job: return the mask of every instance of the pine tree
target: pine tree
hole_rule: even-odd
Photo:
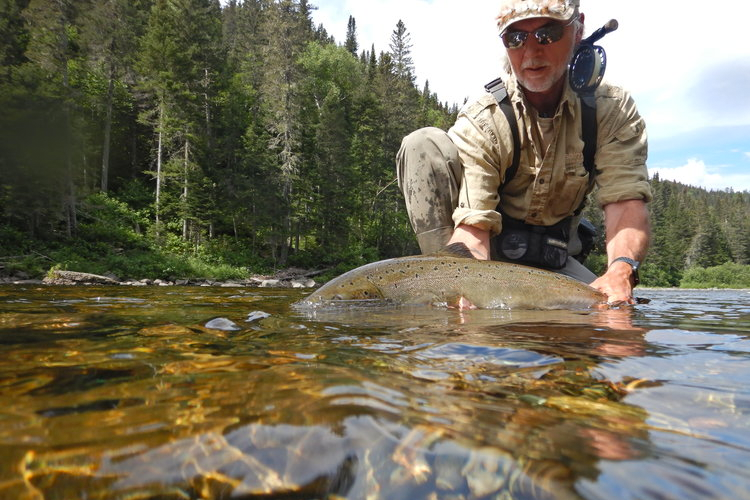
[[[282,264],[286,262],[292,230],[292,222],[294,207],[294,187],[299,178],[301,137],[302,132],[299,126],[301,110],[301,103],[298,89],[300,77],[299,67],[297,61],[305,46],[311,37],[311,22],[309,18],[309,9],[306,2],[298,3],[292,0],[279,0],[266,5],[261,31],[266,42],[263,52],[263,78],[260,91],[267,128],[271,133],[270,147],[276,152],[278,160],[278,182],[285,205],[281,226],[277,230],[274,239],[274,256]]]
[[[346,39],[344,47],[356,58],[358,50],[358,46],[356,28],[356,22],[353,16],[350,15],[348,21]]]
[[[411,37],[403,21],[399,20],[396,27],[392,33],[390,44],[390,51],[396,76],[400,79],[404,79],[413,84],[415,79],[414,70],[414,64],[411,55],[411,50],[413,46],[411,42]]]

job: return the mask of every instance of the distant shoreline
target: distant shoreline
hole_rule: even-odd
[[[163,287],[186,286],[232,288],[315,288],[321,284],[310,277],[320,273],[316,271],[308,271],[296,269],[289,269],[270,275],[258,275],[243,279],[215,280],[208,278],[140,279],[131,279],[121,280],[113,276],[105,276],[88,273],[56,270],[51,272],[43,279],[33,279],[21,277],[0,277],[0,285],[59,286],[111,286],[150,287],[159,286]]]

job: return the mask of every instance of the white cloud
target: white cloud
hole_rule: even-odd
[[[746,158],[746,159],[750,160],[750,152],[745,152],[744,155]]]
[[[684,166],[669,168],[649,168],[649,172],[651,176],[658,173],[660,179],[676,181],[687,185],[701,187],[711,190],[722,190],[730,188],[736,191],[750,191],[750,173],[746,174],[730,174],[726,175],[721,173],[721,167],[715,167],[707,166],[704,161],[696,158],[690,158]]]

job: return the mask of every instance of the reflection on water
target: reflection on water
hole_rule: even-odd
[[[289,306],[304,295],[297,291],[203,288],[41,288],[1,287],[0,292],[0,499],[348,498],[389,499],[552,498],[748,498],[750,450],[750,295],[745,291],[641,291],[652,302],[635,310],[591,311],[469,311],[385,308],[297,311]]]

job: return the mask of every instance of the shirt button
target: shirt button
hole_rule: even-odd
[[[539,182],[540,184],[544,184],[545,182],[545,180],[544,179],[540,179]]]

